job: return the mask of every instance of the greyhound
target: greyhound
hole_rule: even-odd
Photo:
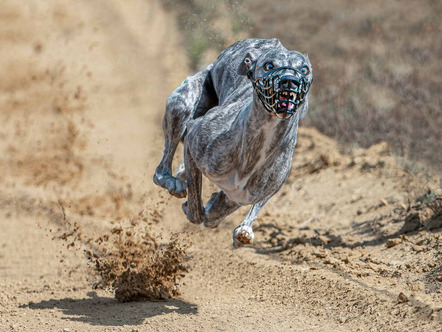
[[[167,99],[163,127],[165,143],[163,157],[155,172],[153,180],[158,185],[168,190],[171,195],[188,199],[181,207],[190,222],[212,228],[216,227],[230,214],[243,205],[252,205],[245,219],[233,232],[233,244],[235,248],[252,243],[254,239],[253,224],[264,205],[282,186],[288,177],[297,140],[298,123],[308,111],[308,93],[312,80],[312,67],[307,55],[286,49],[278,39],[246,39],[234,43],[220,54],[216,61],[203,70],[187,78]],[[202,173],[221,190],[212,194],[205,207],[201,199],[202,183]],[[172,160],[180,140],[184,142],[184,162],[172,177]]]

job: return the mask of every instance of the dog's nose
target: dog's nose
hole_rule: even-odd
[[[286,79],[282,81],[281,81],[280,85],[282,89],[292,90],[297,91],[298,89],[298,82],[292,79]]]

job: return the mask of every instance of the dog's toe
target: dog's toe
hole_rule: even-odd
[[[153,179],[154,183],[163,188],[167,189],[170,194],[178,198],[185,198],[187,195],[187,183],[183,179],[174,177],[170,173],[162,172],[157,170],[154,175]]]
[[[171,177],[167,182],[167,189],[170,194],[178,198],[183,198],[187,196],[187,192],[186,190],[187,186],[186,182],[182,180],[177,178]]]
[[[234,248],[237,248],[245,245],[249,245],[253,243],[254,238],[254,234],[252,228],[249,226],[239,226],[234,230],[233,237],[233,244]]]
[[[199,225],[199,224],[203,223],[204,219],[204,210],[202,210],[199,214],[197,210],[196,213],[190,208],[189,209],[189,205],[188,201],[185,201],[182,205],[182,209],[185,214],[187,218],[191,223]]]
[[[187,195],[187,183],[181,179],[176,178],[175,181],[175,192],[174,196],[175,196],[179,198],[185,198]]]
[[[247,232],[243,230],[238,234],[236,238],[239,243],[246,245],[246,244],[250,244],[252,243],[252,239],[251,235]]]

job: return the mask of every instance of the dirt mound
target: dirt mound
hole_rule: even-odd
[[[422,173],[411,174],[402,168],[398,168],[398,162],[390,153],[387,144],[381,143],[368,149],[352,150],[350,154],[344,154],[335,142],[310,129],[300,130],[299,158],[294,163],[294,170],[289,180],[292,189],[299,193],[293,197],[283,188],[275,208],[258,221],[256,229],[256,250],[262,254],[277,254],[282,261],[303,265],[310,270],[329,270],[348,279],[360,280],[366,286],[390,291],[397,285],[407,285],[408,290],[390,295],[397,298],[396,303],[407,303],[407,305],[396,309],[383,309],[411,319],[418,328],[423,317],[438,321],[442,318],[440,296],[442,291],[441,250],[441,192],[437,177]],[[402,326],[403,320],[391,320],[392,326]],[[359,314],[359,320],[369,319],[361,310]],[[371,302],[370,307],[382,310]],[[317,290],[323,288],[317,284]],[[389,283],[392,288],[385,287]]]

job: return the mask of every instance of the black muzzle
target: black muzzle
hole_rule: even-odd
[[[270,70],[259,77],[255,79],[253,76],[254,66],[246,72],[248,77],[251,81],[255,91],[263,104],[265,109],[277,117],[283,119],[291,117],[304,102],[312,82],[307,80],[305,76],[292,67],[285,66]]]

